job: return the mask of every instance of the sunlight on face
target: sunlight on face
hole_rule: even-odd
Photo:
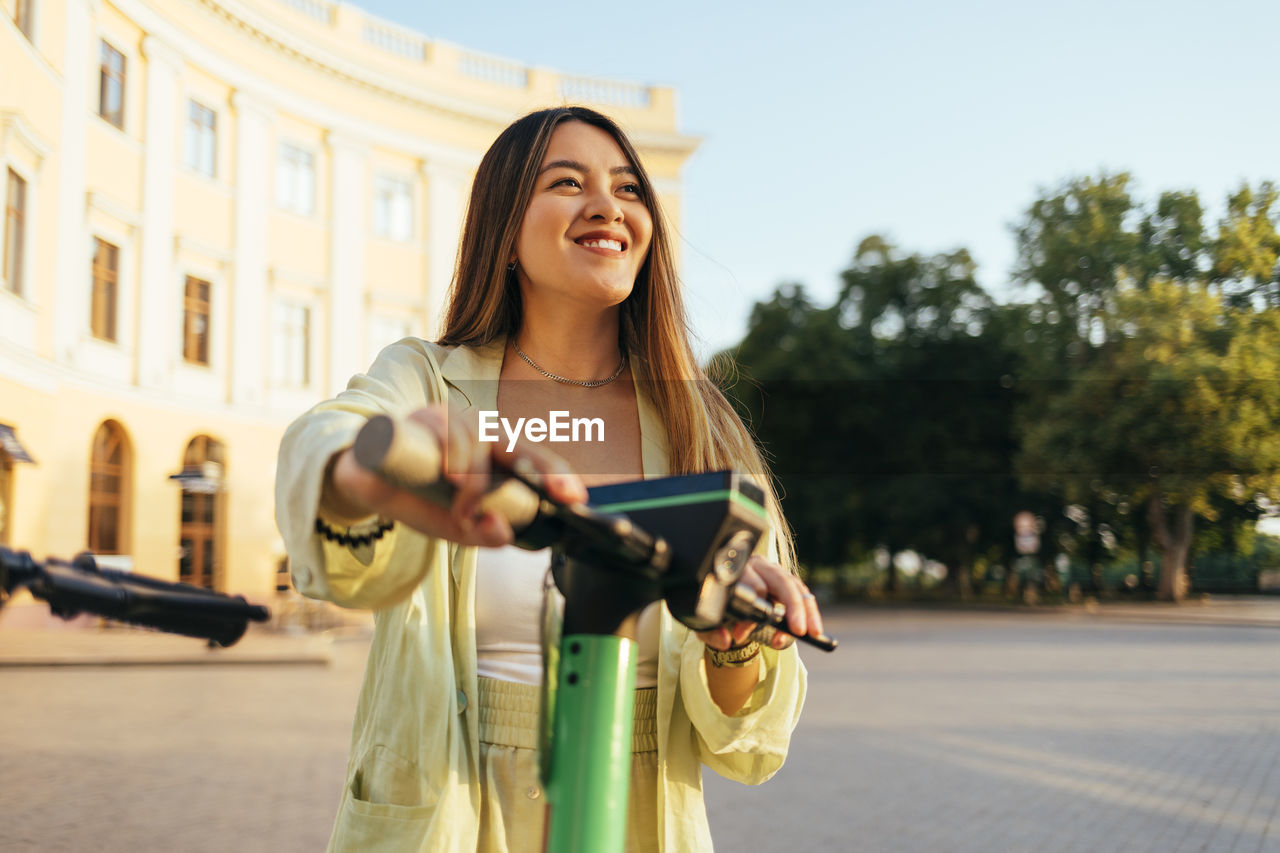
[[[579,121],[567,121],[558,126],[551,137],[517,240],[518,273],[523,296],[527,300],[555,299],[585,303],[605,308],[615,306],[627,298],[649,250],[653,223],[635,171],[618,144],[606,131]]]

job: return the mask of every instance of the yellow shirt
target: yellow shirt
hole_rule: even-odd
[[[316,406],[290,426],[282,441],[276,483],[276,517],[288,551],[295,585],[303,594],[375,612],[375,630],[356,713],[346,783],[329,850],[338,851],[420,851],[424,853],[472,853],[476,850],[480,794],[476,779],[479,745],[471,698],[477,695],[474,607],[476,549],[428,537],[398,524],[373,546],[355,550],[326,540],[314,532],[325,465],[330,456],[351,445],[361,425],[375,413],[403,414],[443,400],[460,409],[494,410],[505,340],[474,348],[448,348],[408,338],[385,349],[366,374],[356,375],[339,397]],[[705,763],[721,775],[750,785],[766,781],[781,767],[805,697],[806,675],[795,646],[781,652],[763,649],[760,682],[742,710],[728,717],[712,701],[707,686],[702,642],[663,608],[657,691],[659,774],[657,835],[663,850],[675,853],[713,848],[702,797],[701,764]],[[651,404],[638,395],[644,477],[666,476],[668,465],[667,434]]]

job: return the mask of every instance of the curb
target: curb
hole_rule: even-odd
[[[288,638],[251,636],[230,648],[210,648],[198,639],[179,638],[145,632],[121,636],[90,634],[86,636],[67,636],[62,632],[0,632],[0,668],[208,666],[291,666],[306,665],[329,666],[332,662],[334,637],[322,635]]]
[[[1131,624],[1177,626],[1231,627],[1280,629],[1280,621],[1272,619],[1243,617],[1237,618],[1210,615],[1179,618],[1173,615],[1159,616],[1146,616],[1139,614],[1110,614],[1090,613],[1083,616],[1086,620],[1116,624]]]
[[[60,657],[10,657],[0,656],[0,668],[135,667],[186,666],[307,665],[330,666],[331,658],[328,654],[286,656],[201,658],[172,656],[140,657],[109,656],[97,657],[83,655]]]

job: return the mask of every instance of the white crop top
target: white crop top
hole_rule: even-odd
[[[475,607],[478,675],[485,677],[528,684],[541,684],[542,656],[540,640],[543,582],[550,564],[550,549],[533,552],[508,546],[501,548],[480,548],[477,555]],[[656,683],[660,603],[653,603],[642,611],[638,625],[637,687],[655,687]]]

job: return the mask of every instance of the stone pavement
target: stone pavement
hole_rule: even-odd
[[[708,807],[720,849],[811,851],[1199,851],[1280,852],[1280,624],[1254,625],[1224,607],[1147,625],[1127,621],[1148,616],[1123,609],[994,613],[859,609],[832,611],[826,623],[842,645],[835,654],[805,653],[812,685],[787,764],[774,780],[758,788],[744,788],[705,773]]]
[[[0,629],[0,667],[63,666],[141,666],[283,664],[312,664],[327,665],[331,662],[333,637],[331,633],[305,634],[274,633],[251,627],[241,639],[229,648],[211,647],[202,640],[129,627],[76,630]]]
[[[230,648],[214,648],[199,640],[108,622],[92,628],[93,620],[81,616],[74,625],[64,625],[51,617],[40,619],[45,628],[26,627],[32,620],[5,619],[5,612],[0,610],[0,667],[27,666],[70,666],[232,664],[329,664],[332,657],[331,645],[335,637],[356,638],[371,631],[370,621],[353,617],[347,627],[322,632],[276,631],[251,623],[244,637]],[[1280,628],[1280,596],[1234,596],[1188,600],[1182,604],[1094,602],[1079,606],[979,610],[980,613],[1133,623],[1271,627]],[[885,605],[884,612],[929,612],[908,606]],[[944,605],[942,612],[953,614],[973,611]]]
[[[1126,603],[1121,602],[1089,603],[1077,608],[1067,608],[1068,614],[1137,623],[1243,625],[1280,627],[1280,595],[1266,596],[1206,596],[1189,599],[1179,604],[1160,602]]]
[[[836,654],[804,653],[811,677],[808,701],[785,768],[763,787],[747,788],[704,773],[716,848],[727,851],[1219,851],[1280,853],[1280,625],[1265,602],[1212,604],[1170,609],[1178,617],[1144,625],[1143,615],[1109,608],[988,613],[860,608],[829,608],[827,629],[842,641]],[[15,666],[0,668],[0,801],[9,806],[0,827],[0,851],[319,851],[325,844],[343,781],[351,721],[368,643],[356,634],[329,638],[329,666]],[[208,654],[201,642],[179,638],[194,659]],[[249,635],[243,649],[272,638]]]

